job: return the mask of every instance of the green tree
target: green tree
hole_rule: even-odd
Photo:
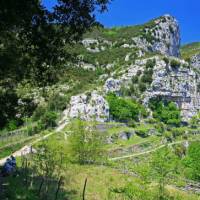
[[[200,142],[194,142],[192,143],[191,143],[188,150],[187,155],[184,161],[186,167],[187,166],[189,170],[189,176],[193,179],[199,181],[200,181],[200,155],[199,157],[200,153]]]
[[[49,111],[45,112],[44,114],[41,118],[41,122],[45,129],[46,128],[51,128],[56,126],[57,125],[56,121],[57,117],[57,113],[52,111],[47,112]]]
[[[152,155],[152,160],[150,164],[151,169],[152,173],[152,177],[156,177],[156,178],[158,181],[158,198],[159,200],[163,200],[167,199],[166,197],[168,196],[165,190],[165,187],[169,180],[171,174],[172,175],[176,170],[178,165],[177,160],[177,158],[173,152],[167,147],[164,148],[159,150],[155,152],[153,156]]]
[[[72,122],[70,130],[72,131],[72,132],[69,137],[68,142],[69,140],[69,150],[72,161],[77,162],[80,164],[91,164],[97,162],[101,162],[103,161],[105,157],[105,153],[104,148],[105,138],[103,133],[99,133],[96,129],[96,125],[90,125],[86,126],[84,122],[80,120],[75,120],[77,121]]]
[[[60,0],[56,1],[55,7],[50,11],[44,7],[42,1],[38,0],[22,0],[18,1],[14,0],[2,0],[0,3],[0,80],[0,89],[7,90],[9,89],[5,86],[8,81],[14,85],[12,96],[17,96],[15,89],[16,85],[25,79],[33,84],[44,88],[46,86],[54,84],[58,81],[63,72],[66,61],[70,61],[73,56],[71,56],[66,45],[71,45],[78,41],[86,31],[96,24],[97,25],[96,19],[94,14],[96,10],[102,12],[106,10],[106,5],[111,1],[107,0],[74,0],[76,1]],[[7,122],[17,114],[16,107],[16,99],[8,97],[4,98],[4,94],[0,94],[0,103],[4,102],[0,107],[1,108],[3,104],[9,104],[11,111],[3,108],[3,116],[0,123],[0,128],[4,127]],[[3,93],[11,93],[10,91]]]
[[[181,119],[180,110],[173,102],[169,101],[165,101],[159,98],[154,98],[149,101],[149,106],[153,111],[153,116],[166,124],[175,126],[179,126],[181,122]]]
[[[147,114],[146,113],[143,107],[138,103],[134,101],[129,99],[125,99],[120,97],[118,97],[114,94],[110,94],[107,96],[107,100],[109,104],[110,112],[112,116],[115,120],[123,121],[127,122],[131,120],[138,120],[140,114],[143,115]]]

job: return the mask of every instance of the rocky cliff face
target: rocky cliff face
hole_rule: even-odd
[[[64,112],[64,116],[63,120],[66,120],[75,118],[79,118],[83,120],[90,121],[95,120],[99,122],[104,122],[108,120],[109,118],[109,107],[107,101],[96,91],[91,91],[93,92],[87,94],[85,93],[76,96],[72,96],[69,104],[68,107]]]
[[[181,66],[174,66],[167,64],[161,59],[157,58],[156,60],[156,64],[154,68],[153,81],[149,89],[145,92],[144,96],[145,96],[143,101],[146,105],[150,99],[156,97],[161,97],[164,99],[175,102],[181,110],[181,113],[184,121],[187,121],[193,116],[200,110],[200,94],[197,85],[199,84],[198,75],[191,69],[189,67],[184,60],[178,60]]]
[[[154,21],[154,25],[153,26],[149,28],[145,28],[146,37],[142,36],[139,36],[131,39],[137,44],[135,45],[141,48],[147,50],[145,51],[151,50],[154,52],[158,52],[165,55],[179,57],[180,55],[180,49],[179,51],[180,45],[180,33],[179,26],[177,20],[173,17],[169,15],[166,15]]]
[[[109,40],[105,33],[100,36],[92,38],[87,38],[82,41],[82,45],[86,52],[84,58],[89,55],[94,60],[96,64],[87,62],[89,63],[79,66],[85,69],[95,71],[97,66],[106,71],[100,76],[100,80],[103,84],[99,86],[97,91],[93,91],[89,93],[85,93],[72,97],[67,109],[63,112],[66,119],[79,117],[85,120],[96,120],[101,122],[109,120],[109,106],[105,98],[106,94],[110,92],[115,92],[118,96],[122,95],[121,91],[124,87],[129,90],[134,87],[134,92],[131,93],[131,97],[139,99],[146,107],[151,98],[158,97],[175,102],[180,109],[184,121],[188,121],[193,116],[200,110],[200,88],[199,72],[195,69],[200,69],[200,55],[193,56],[191,60],[191,65],[187,62],[178,58],[180,55],[180,32],[178,23],[175,18],[169,15],[165,15],[141,27],[134,29],[129,28],[125,29],[107,30],[107,35],[112,35],[116,40]],[[138,89],[142,79],[146,81],[142,83],[145,87]],[[147,68],[149,60],[152,63],[150,67],[152,69]],[[104,65],[100,65],[100,59],[103,59]],[[133,79],[137,79],[137,83],[133,83]],[[125,35],[122,31],[129,31]],[[148,78],[144,77],[148,72]],[[135,90],[138,95],[134,94]],[[157,51],[158,55],[155,55]],[[110,57],[114,59],[108,59]],[[108,60],[110,62],[104,62]]]
[[[191,65],[195,68],[199,70],[200,70],[200,54],[195,54],[197,55],[192,56],[191,61]]]

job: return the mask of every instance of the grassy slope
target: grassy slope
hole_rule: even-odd
[[[128,182],[135,183],[139,180],[134,176],[131,176],[122,172],[124,167],[132,171],[137,171],[138,167],[142,167],[146,160],[151,159],[151,154],[146,156],[135,159],[137,160],[130,159],[109,163],[112,165],[104,166],[86,165],[82,166],[77,164],[68,164],[67,168],[63,169],[63,173],[65,181],[62,190],[63,191],[59,199],[62,200],[66,199],[66,197],[73,200],[79,200],[81,196],[85,178],[88,178],[88,183],[86,193],[86,199],[91,200],[112,200],[123,200],[122,196],[118,194],[111,198],[108,198],[110,188],[117,188],[124,187]],[[9,188],[7,188],[8,194],[13,195],[11,199],[31,199],[29,200],[37,199],[34,191],[38,189],[38,185],[33,186],[33,188],[28,191],[24,189],[22,181],[18,180],[22,177],[18,177],[15,179],[8,180],[10,184]],[[68,149],[67,140],[63,134],[66,133],[67,129],[62,133],[56,134],[47,139],[50,146],[55,147],[62,148],[63,153],[67,155]],[[199,200],[199,197],[191,193],[181,191],[170,185],[168,188],[169,191],[175,194],[179,194],[183,200]],[[152,140],[152,137],[144,138],[139,138],[138,136],[134,136],[130,141],[117,141],[120,143],[122,142],[124,146],[131,145],[135,145],[144,142],[153,142],[158,140]],[[55,191],[53,190],[48,193],[53,196]],[[22,159],[18,158],[18,164],[20,165]],[[106,149],[111,149],[114,147],[111,145]],[[173,185],[175,181],[172,181],[171,184]],[[120,127],[120,131],[124,130]],[[113,132],[113,129],[110,130]],[[117,170],[117,168],[121,170]],[[35,190],[32,189],[35,188]]]
[[[182,58],[187,59],[191,57],[196,54],[199,54],[200,52],[200,42],[196,42],[194,43],[188,44],[181,47],[181,54]]]

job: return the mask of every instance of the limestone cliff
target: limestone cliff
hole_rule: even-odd
[[[147,106],[150,99],[156,97],[175,102],[180,109],[184,121],[188,121],[193,116],[200,110],[200,82],[199,78],[200,60],[199,54],[192,57],[190,63],[180,58],[180,32],[178,23],[176,19],[169,15],[164,15],[141,26],[116,28],[110,29],[102,29],[89,34],[81,41],[82,48],[79,57],[81,59],[78,66],[88,70],[101,70],[104,72],[99,79],[101,83],[95,91],[91,90],[89,94],[86,92],[72,97],[68,106],[64,113],[66,119],[71,118],[80,117],[86,120],[96,119],[98,121],[107,121],[109,118],[109,106],[105,97],[109,92],[113,92],[119,95],[124,95],[122,90],[126,90],[132,98],[140,100],[143,104]]]

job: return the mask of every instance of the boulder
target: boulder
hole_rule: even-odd
[[[103,122],[108,121],[109,117],[109,107],[107,102],[104,98],[103,96],[99,95],[97,91],[94,91],[87,95],[86,94],[82,94],[74,96],[72,96],[69,104],[68,108],[63,112],[64,116],[63,120],[75,118],[81,118],[82,120],[91,121],[95,120],[99,122]]]
[[[192,56],[191,60],[191,64],[194,68],[199,69],[200,69],[200,54],[195,54],[197,55]]]
[[[121,87],[121,81],[117,79],[112,78],[108,78],[110,79],[107,79],[104,85],[104,89],[106,93],[113,92],[118,93],[120,91]]]
[[[124,131],[120,133],[119,134],[119,139],[125,140],[129,140],[135,133],[134,131]]]

